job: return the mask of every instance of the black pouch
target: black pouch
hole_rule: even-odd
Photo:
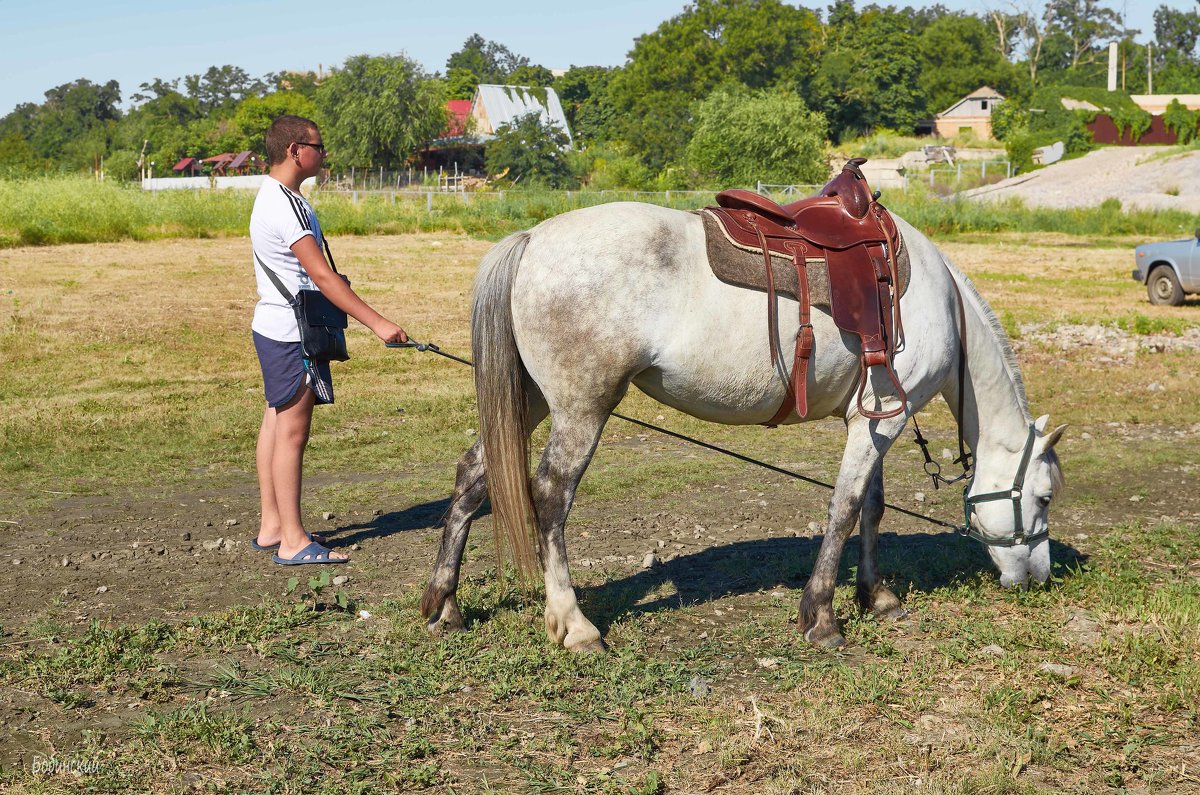
[[[321,292],[313,290],[299,290],[292,304],[295,312],[300,333],[302,352],[307,359],[322,361],[345,361],[349,359],[345,335],[348,324],[347,314],[338,308]]]
[[[345,361],[349,359],[345,335],[348,324],[348,316],[318,290],[299,290],[294,297],[255,253],[255,259],[281,294],[294,310],[301,339],[301,350],[306,359],[318,361]],[[327,241],[323,241],[330,266],[338,276],[348,283],[348,279],[337,271]]]

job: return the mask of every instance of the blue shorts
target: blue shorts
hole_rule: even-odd
[[[283,342],[270,339],[255,332],[251,332],[263,376],[265,397],[269,407],[278,408],[293,400],[305,384],[313,389],[316,404],[333,404],[334,398],[329,361],[309,361],[302,356],[300,342]]]

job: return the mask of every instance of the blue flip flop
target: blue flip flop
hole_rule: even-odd
[[[336,564],[347,563],[350,559],[332,558],[330,549],[316,542],[312,542],[290,559],[285,559],[276,554],[272,555],[273,562],[280,565]]]
[[[270,551],[277,550],[280,545],[279,541],[272,545],[260,545],[257,541],[257,537],[253,537],[249,542],[253,551]],[[310,541],[314,541],[319,538],[322,541],[328,541],[324,537],[317,534],[308,533],[308,537]]]

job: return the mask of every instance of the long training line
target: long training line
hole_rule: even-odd
[[[710,443],[679,433],[652,424],[614,411],[610,415],[631,423],[731,457],[788,477],[831,490],[835,488],[832,484],[791,471]],[[423,352],[432,352],[451,360],[474,368],[473,363],[468,360],[441,350],[436,344],[410,341],[406,343],[385,343],[388,348],[411,348]],[[889,503],[884,502],[886,508],[958,532],[962,531],[960,526]]]

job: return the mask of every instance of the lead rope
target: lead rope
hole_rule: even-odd
[[[972,454],[966,450],[962,429],[963,415],[965,403],[965,374],[967,355],[966,341],[967,329],[964,303],[957,283],[947,267],[947,272],[955,289],[959,314],[960,336],[959,340],[958,383],[958,410],[957,415],[959,456],[951,462],[962,466],[964,472],[951,480],[941,475],[941,465],[931,457],[928,448],[928,442],[922,435],[915,413],[912,417],[914,427],[915,443],[920,447],[925,461],[923,467],[926,474],[930,476],[935,490],[939,489],[941,485],[953,485],[973,475]]]
[[[709,450],[714,451],[788,477],[830,490],[834,489],[834,485],[750,457],[719,446],[696,439],[613,411],[611,416]],[[389,348],[411,348],[421,352],[431,352],[473,368],[473,363],[463,358],[444,352],[435,343],[422,343],[411,340],[405,343],[384,343]],[[898,512],[962,534],[963,529],[961,526],[884,502],[885,507]]]

